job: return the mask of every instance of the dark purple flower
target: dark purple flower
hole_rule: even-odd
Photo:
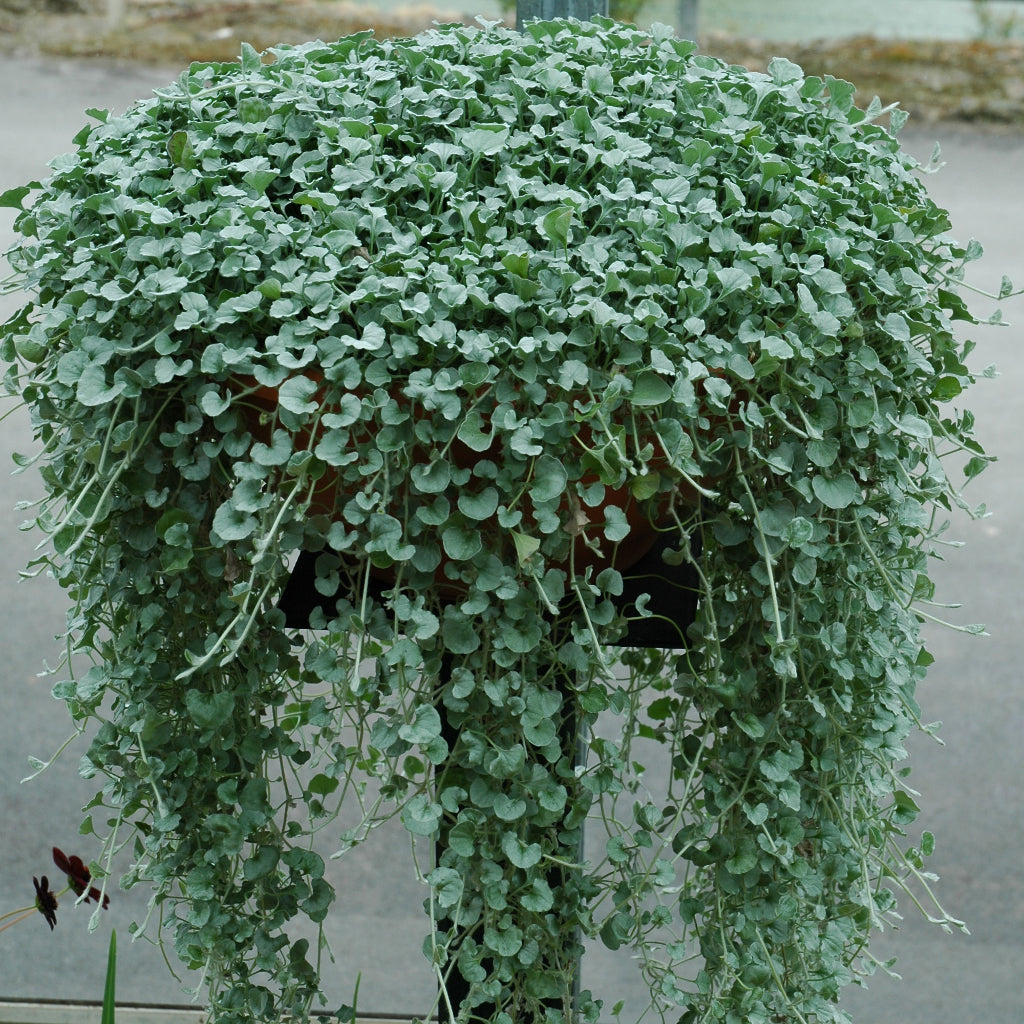
[[[43,875],[41,881],[33,877],[36,894],[35,906],[43,916],[52,931],[55,926],[58,903],[55,895],[49,888],[48,877]]]
[[[87,892],[86,901],[91,900],[100,901],[101,893],[97,887],[90,887],[91,874],[81,859],[76,856],[67,857],[58,847],[53,847],[52,853],[55,865],[66,875],[68,883],[78,897]],[[105,910],[109,905],[109,897],[104,895],[102,905]]]

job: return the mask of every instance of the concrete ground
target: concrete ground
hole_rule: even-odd
[[[944,748],[924,738],[912,745],[914,776],[924,813],[920,824],[938,837],[933,867],[943,878],[937,889],[948,911],[967,920],[972,934],[948,936],[907,912],[901,931],[880,937],[874,949],[881,959],[897,955],[903,982],[875,977],[867,990],[852,991],[843,1004],[859,1024],[1024,1024],[1024,785],[1024,695],[1017,642],[1024,634],[1020,567],[1024,561],[1024,356],[1024,296],[1003,306],[1014,327],[976,329],[975,365],[998,364],[1003,376],[980,383],[970,397],[983,442],[1001,460],[974,485],[972,500],[986,501],[993,515],[982,523],[957,523],[954,532],[969,543],[936,569],[941,599],[963,601],[963,621],[985,621],[992,636],[979,640],[933,629],[929,645],[938,660],[920,694],[926,721],[943,720]],[[38,676],[45,660],[54,661],[65,608],[61,594],[44,580],[17,581],[39,538],[16,529],[24,516],[12,506],[39,491],[32,473],[13,477],[0,470],[0,639],[8,667],[0,683],[0,911],[32,901],[31,875],[56,874],[48,856],[52,844],[75,851],[80,807],[92,794],[74,771],[83,747],[74,744],[55,768],[30,784],[19,785],[30,756],[47,757],[71,731],[63,709],[48,696],[52,681]],[[421,1011],[432,984],[419,951],[422,933],[421,896],[406,868],[408,847],[399,830],[380,834],[368,856],[337,873],[341,904],[331,918],[340,998],[345,998],[361,969],[360,1010],[397,1014]],[[126,942],[128,923],[145,915],[143,895],[117,893],[95,936],[87,936],[88,909],[63,906],[55,932],[35,918],[0,936],[0,999],[98,999],[102,991],[107,928],[115,926],[121,939],[119,995],[128,1002],[182,1004],[189,999],[153,947]],[[85,107],[119,108],[172,78],[175,72],[5,58],[0,67],[0,191],[45,173],[45,161],[71,147],[70,139],[85,122]],[[979,238],[987,255],[971,276],[978,285],[996,287],[1003,272],[1024,285],[1024,139],[939,127],[917,134],[908,127],[903,144],[923,160],[939,138],[948,164],[930,183],[934,196],[952,212],[955,236]],[[624,958],[600,952],[587,959],[584,982],[604,994],[608,1004],[638,991],[632,967]],[[10,452],[32,449],[26,418],[18,411],[0,421],[0,466],[11,467]],[[11,211],[0,210],[0,251],[11,241]],[[0,297],[0,318],[14,311],[16,297]],[[980,299],[975,306],[987,314],[991,305]]]

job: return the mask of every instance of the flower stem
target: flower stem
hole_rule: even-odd
[[[4,931],[25,919],[38,911],[37,905],[33,904],[31,906],[16,909],[0,916],[0,922],[16,915],[21,915],[12,920],[0,927],[0,932]]]

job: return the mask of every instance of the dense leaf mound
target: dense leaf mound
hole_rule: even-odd
[[[71,595],[69,658],[57,694],[94,737],[83,766],[105,782],[87,826],[133,854],[126,882],[151,884],[180,959],[205,973],[214,1022],[308,1018],[321,985],[323,949],[288,930],[299,915],[322,924],[336,895],[311,832],[348,857],[385,818],[399,815],[416,843],[442,836],[441,859],[415,858],[432,923],[425,947],[451,1010],[445,986],[456,973],[471,982],[481,1020],[567,1021],[580,933],[635,950],[655,1008],[685,1022],[841,1021],[840,988],[872,963],[866,944],[931,846],[906,850],[902,832],[917,810],[896,766],[919,712],[913,691],[930,659],[919,638],[932,544],[957,497],[942,458],[963,451],[969,477],[985,464],[968,414],[948,408],[972,379],[950,321],[973,319],[956,293],[963,265],[978,247],[960,248],[893,135],[852,103],[853,86],[777,60],[761,75],[705,58],[658,26],[646,32],[601,21],[533,23],[523,35],[497,27],[444,26],[411,39],[376,41],[369,33],[191,69],[152,98],[82,131],[47,182],[6,193],[24,240],[9,255],[32,299],[0,332],[8,388],[31,407],[48,495],[35,520],[53,541],[42,561]],[[700,611],[673,651],[609,649],[629,624],[615,598],[643,530],[664,534],[669,562],[688,563],[701,585]],[[275,605],[298,551],[319,551],[316,590],[333,598],[298,638]],[[607,831],[579,863],[578,840],[588,815]],[[601,717],[584,766],[574,766],[574,737]],[[599,1004],[584,992],[573,1019],[596,1021]],[[668,766],[668,791],[644,775],[658,758]]]

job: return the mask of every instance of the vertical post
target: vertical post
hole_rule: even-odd
[[[608,0],[518,0],[516,10],[516,29],[522,31],[525,23],[534,19],[549,20],[560,18],[573,18],[583,21],[591,20],[596,16],[608,16]]]
[[[521,33],[526,23],[537,19],[546,20],[573,18],[582,21],[590,21],[597,16],[607,17],[609,13],[609,0],[516,0],[516,29]],[[579,709],[573,708],[561,728],[562,750],[571,752],[575,765],[585,764],[586,754]],[[572,981],[572,1015],[574,1018],[581,988],[581,963],[577,958]],[[583,830],[581,826],[575,860],[583,861]],[[574,936],[576,943],[582,941],[578,928]],[[572,700],[571,695],[563,691],[563,695]]]
[[[116,29],[122,27],[126,12],[126,4],[125,0],[107,0],[106,9],[106,16],[107,24],[109,29]]]
[[[676,18],[675,31],[677,36],[682,39],[696,41],[698,37],[698,0],[677,0],[676,7]]]

